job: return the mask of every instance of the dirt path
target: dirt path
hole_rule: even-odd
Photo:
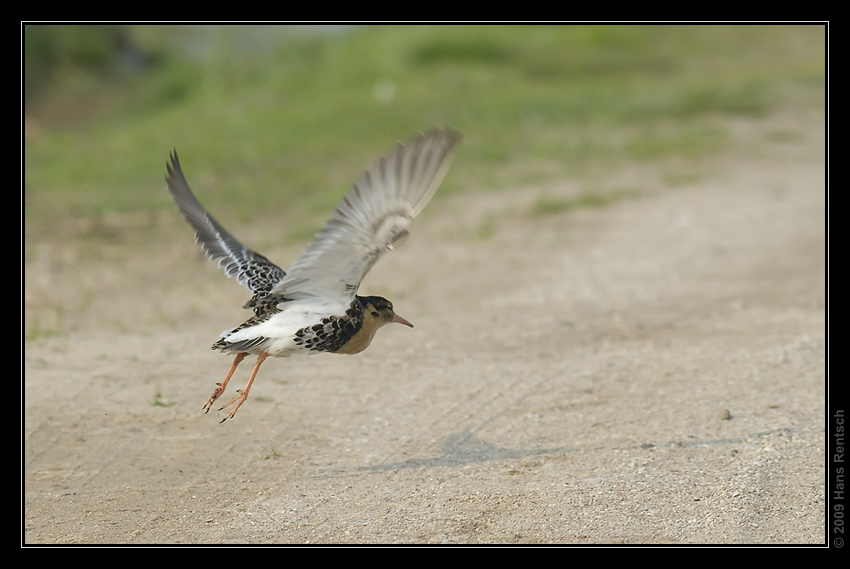
[[[822,543],[824,538],[825,212],[822,126],[793,125],[802,134],[764,143],[762,150],[717,160],[693,183],[607,206],[540,216],[514,214],[537,195],[570,195],[576,185],[438,200],[422,217],[407,245],[378,264],[362,292],[387,295],[416,328],[383,329],[370,349],[356,357],[324,356],[268,361],[237,419],[222,425],[199,409],[230,362],[207,348],[219,331],[240,321],[245,292],[199,259],[176,213],[157,243],[170,245],[159,257],[144,244],[120,243],[91,257],[73,252],[73,246],[44,245],[26,266],[26,318],[72,320],[74,333],[32,340],[25,349],[24,536],[25,543]],[[284,266],[298,248],[262,249]],[[252,229],[232,228],[250,243]]]

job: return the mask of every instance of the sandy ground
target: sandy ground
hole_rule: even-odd
[[[825,225],[823,122],[783,117],[741,125],[736,131],[745,151],[699,163],[692,181],[665,188],[653,164],[614,172],[594,183],[659,189],[600,208],[530,216],[527,205],[540,196],[571,196],[583,190],[583,181],[498,193],[479,191],[435,201],[423,214],[407,244],[376,265],[360,292],[387,295],[416,328],[387,327],[364,354],[268,360],[237,418],[224,424],[200,409],[231,360],[208,349],[220,331],[242,321],[247,292],[202,259],[177,213],[153,220],[155,230],[116,225],[109,246],[69,240],[42,243],[26,255],[25,304],[28,327],[66,327],[69,333],[40,336],[24,345],[23,541],[28,544],[83,543],[372,543],[824,543]],[[230,227],[238,236],[285,267],[300,248],[275,245],[275,227]],[[241,367],[225,398],[246,381],[251,360]]]

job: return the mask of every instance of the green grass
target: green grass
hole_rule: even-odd
[[[131,26],[126,35],[151,63],[140,72],[122,74],[102,72],[104,54],[94,46],[84,50],[90,67],[53,63],[54,73],[36,73],[51,60],[34,56],[44,50],[36,40],[62,35],[60,29],[27,29],[28,73],[37,79],[26,102],[24,218],[28,236],[48,234],[67,220],[172,208],[162,179],[169,150],[177,147],[186,175],[201,200],[227,225],[265,215],[281,221],[281,234],[301,238],[310,232],[370,161],[396,141],[433,125],[454,125],[467,135],[441,194],[472,188],[502,188],[550,181],[618,167],[630,161],[697,158],[728,149],[733,143],[723,120],[729,117],[758,118],[783,107],[823,108],[825,73],[825,32],[818,26],[404,26],[359,26],[329,34],[308,33],[302,28],[227,26]]]
[[[265,460],[274,459],[278,459],[282,457],[282,455],[277,451],[273,448],[272,448],[270,453],[265,455],[264,458]]]
[[[152,406],[159,407],[170,407],[176,405],[176,403],[165,400],[161,392],[157,389],[150,403]]]
[[[587,190],[574,197],[552,198],[540,198],[533,203],[530,209],[531,213],[537,215],[560,213],[577,209],[600,208],[624,200],[637,198],[642,194],[638,191],[631,189],[617,189],[606,191]]]
[[[37,320],[33,322],[29,323],[25,330],[24,339],[27,342],[31,342],[36,340],[55,337],[61,335],[62,323],[58,323],[52,326],[48,326]]]

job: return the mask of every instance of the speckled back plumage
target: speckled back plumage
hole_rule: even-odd
[[[359,298],[355,298],[351,305],[341,317],[335,315],[323,318],[321,322],[301,329],[296,332],[294,341],[296,345],[315,352],[337,352],[352,337],[359,331],[363,324],[364,316],[364,308]]]

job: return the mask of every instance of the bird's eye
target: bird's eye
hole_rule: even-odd
[[[374,317],[378,317],[378,312],[376,311],[371,311],[371,315]]]

